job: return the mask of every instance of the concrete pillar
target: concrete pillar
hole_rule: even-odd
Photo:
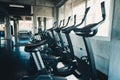
[[[43,31],[44,29],[44,18],[43,17],[39,18],[41,19],[41,23],[40,26]]]
[[[33,15],[33,34],[37,33],[37,24],[36,15]]]
[[[41,17],[39,17],[37,18],[38,22],[38,33],[41,34],[42,30],[42,26]]]
[[[5,16],[6,27],[5,34],[5,38],[8,39],[12,39],[11,30],[10,19],[8,15],[6,18]]]
[[[14,37],[15,45],[18,43],[18,20],[14,20],[14,31],[15,39]]]
[[[38,28],[42,28],[41,23],[41,17],[38,17]]]
[[[111,42],[112,40],[111,49],[111,54],[109,54],[110,56],[109,60],[110,58],[109,63],[109,71],[108,80],[120,80],[120,44],[119,46],[120,42],[120,8],[119,10],[120,6],[120,0],[111,0],[112,3],[114,3],[114,8],[113,6],[114,11],[113,15],[113,19],[112,22],[113,20],[112,31],[112,36],[111,40],[112,38]],[[115,2],[112,2],[113,1]]]
[[[44,17],[44,32],[46,29],[46,17]],[[52,24],[52,23],[51,22],[51,24]]]
[[[11,29],[10,20],[9,16],[6,16],[5,19],[6,26],[5,27],[5,35],[6,47],[5,45],[6,49],[12,50],[13,46],[12,41]]]
[[[58,19],[59,11],[57,10],[59,10],[58,7],[54,7],[53,10],[54,8],[53,12],[54,22],[57,21],[58,21]],[[57,23],[58,25],[58,22]]]

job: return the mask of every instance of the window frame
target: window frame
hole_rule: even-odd
[[[114,16],[113,17],[114,13],[114,3],[115,1],[114,0],[110,0],[109,4],[110,4],[109,8],[110,7],[108,11],[109,11],[110,15],[109,13],[109,20],[110,18],[109,23],[109,31],[108,36],[99,36],[97,35],[91,38],[92,39],[104,41],[111,41],[112,28],[113,24],[113,20]]]

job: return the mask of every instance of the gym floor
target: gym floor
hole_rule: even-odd
[[[20,80],[20,78],[26,75],[26,76],[29,75],[34,75],[36,72],[35,64],[31,61],[30,60],[31,56],[30,58],[30,54],[24,51],[24,46],[16,46],[18,45],[14,46],[13,48],[8,49],[4,48],[0,48],[0,80]],[[98,73],[100,78],[102,78],[99,80],[107,80],[107,76],[104,75],[99,72]],[[72,79],[76,80],[75,79],[73,76],[73,75],[70,76],[66,78],[69,78],[69,80],[74,80]]]
[[[30,58],[30,54],[24,51],[24,46],[16,45],[11,48],[9,45],[6,45],[7,41],[9,44],[9,41],[5,40],[1,40],[0,51],[0,80],[19,80],[22,76],[26,75],[30,75],[31,74],[32,76],[32,72],[34,74],[35,69],[32,68],[34,68],[34,64],[31,66],[30,67],[31,63]]]

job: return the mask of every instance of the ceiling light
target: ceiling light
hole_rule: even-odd
[[[22,5],[13,5],[11,4],[8,6],[12,7],[23,8],[25,7]]]

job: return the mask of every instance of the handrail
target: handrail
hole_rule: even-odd
[[[89,7],[87,8],[86,9],[84,15],[84,16],[81,22],[74,27],[75,28],[81,25],[85,20],[87,16],[88,12],[90,9],[90,7]]]
[[[64,32],[69,32],[73,30],[75,28],[81,25],[81,23],[82,25],[85,20],[88,12],[90,8],[89,6],[88,8],[86,8],[83,19],[82,20],[79,24],[76,25],[76,15],[74,15],[74,24],[73,25],[62,30]]]
[[[90,37],[94,36],[97,32],[99,30],[97,30],[99,26],[98,25],[102,24],[105,20],[106,16],[105,7],[105,2],[101,2],[101,8],[102,16],[102,20],[98,21],[100,22],[89,24],[81,28],[76,28],[79,26],[77,25],[75,29],[74,27],[74,32],[78,35],[85,36],[86,37]]]

